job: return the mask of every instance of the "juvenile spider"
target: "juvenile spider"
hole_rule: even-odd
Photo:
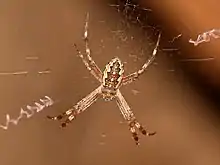
[[[106,101],[116,100],[118,106],[122,115],[127,122],[130,130],[135,141],[138,146],[139,140],[136,130],[137,129],[143,134],[149,136],[156,134],[156,132],[151,133],[146,131],[143,127],[137,120],[126,101],[121,93],[119,89],[121,86],[125,85],[134,81],[145,71],[155,58],[159,44],[161,34],[159,34],[155,49],[154,50],[151,57],[145,63],[140,70],[124,77],[124,69],[121,60],[117,57],[113,59],[107,64],[103,73],[101,71],[94,61],[90,55],[90,49],[88,45],[88,26],[89,14],[87,14],[86,19],[84,35],[84,38],[86,50],[86,58],[77,47],[75,43],[74,46],[85,65],[92,75],[99,81],[101,85],[71,108],[59,115],[53,117],[47,116],[49,119],[56,120],[62,120],[63,118],[67,118],[62,122],[61,127],[66,127],[70,122],[76,118],[76,116],[83,112],[99,98],[102,97]]]

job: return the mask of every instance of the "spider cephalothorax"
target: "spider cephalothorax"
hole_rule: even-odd
[[[102,73],[99,68],[94,61],[91,56],[91,52],[88,45],[88,20],[89,16],[87,13],[87,17],[85,26],[84,39],[86,47],[86,58],[77,47],[76,44],[74,44],[79,56],[82,60],[87,68],[94,77],[100,82],[100,86],[98,87],[75,105],[63,113],[57,116],[53,117],[48,116],[48,118],[55,120],[61,120],[65,117],[66,119],[62,122],[61,126],[66,127],[68,123],[69,123],[76,118],[76,116],[83,112],[99,98],[102,97],[107,101],[116,100],[116,102],[124,119],[128,122],[129,129],[132,134],[133,138],[138,145],[139,143],[139,139],[136,130],[138,129],[142,134],[150,136],[155,134],[155,132],[151,133],[147,132],[141,124],[137,120],[131,109],[124,98],[119,89],[122,86],[131,83],[137,79],[146,69],[150,65],[154,59],[156,55],[159,44],[160,38],[160,33],[155,48],[152,55],[142,67],[140,70],[131,74],[124,76],[124,70],[123,65],[120,59],[116,57],[109,62]]]

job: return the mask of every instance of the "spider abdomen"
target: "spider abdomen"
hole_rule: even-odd
[[[110,89],[114,89],[114,90],[119,88],[120,85],[122,80],[122,76],[124,72],[123,64],[122,63],[120,59],[119,58],[115,58],[113,59],[107,64],[103,73],[103,86]]]

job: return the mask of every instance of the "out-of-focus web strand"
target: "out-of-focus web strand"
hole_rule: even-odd
[[[199,34],[196,40],[189,39],[189,41],[187,42],[194,44],[194,46],[198,46],[200,44],[204,42],[210,42],[212,38],[215,39],[216,39],[220,38],[220,29],[213,29],[208,31],[207,31],[201,34]],[[124,2],[123,7],[124,7],[122,12],[127,14],[128,9],[132,8],[133,11],[137,9],[138,7],[139,9],[139,5],[131,4],[133,3],[129,0],[124,0],[126,1],[122,1]],[[119,13],[120,11],[120,4],[111,4],[108,6],[116,7]],[[177,39],[183,35],[181,34],[179,34],[176,38],[175,36],[172,41],[169,42],[173,42]],[[138,15],[137,17],[137,21],[140,22],[139,17]],[[151,11],[151,9],[145,9],[144,7],[144,10],[148,10]]]
[[[202,34],[198,35],[197,40],[193,41],[191,38],[189,41],[189,43],[195,44],[193,45],[196,46],[200,44],[201,43],[206,42],[210,42],[211,38],[217,39],[220,38],[220,29],[212,29],[212,30],[205,32]]]
[[[37,102],[33,103],[36,105],[34,106],[27,105],[27,107],[26,105],[27,110],[25,110],[22,108],[21,108],[19,116],[15,119],[11,119],[9,114],[6,115],[6,124],[4,125],[0,125],[0,129],[1,128],[5,130],[7,130],[9,128],[9,124],[12,123],[15,125],[17,125],[20,120],[26,116],[28,118],[32,117],[35,113],[35,112],[39,112],[43,110],[45,108],[50,106],[54,104],[54,102],[50,97],[46,96],[43,97],[45,97],[44,99],[40,99],[41,104]]]
[[[11,75],[27,75],[31,72],[25,71],[20,71],[16,72],[0,72],[1,77],[2,76]],[[49,70],[44,70],[42,71],[38,71],[37,74],[48,74],[52,72]]]

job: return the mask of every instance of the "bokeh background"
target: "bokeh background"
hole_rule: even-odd
[[[218,1],[210,0],[208,4],[204,1],[187,3],[181,0],[177,1],[141,1],[131,2],[141,4],[140,9],[125,10],[123,1],[56,0],[32,1],[24,0],[0,1],[0,59],[0,72],[29,71],[28,75],[16,75],[0,76],[1,100],[0,109],[0,120],[3,125],[7,112],[15,119],[18,115],[21,107],[32,104],[47,94],[55,101],[54,105],[28,119],[23,119],[17,126],[11,125],[7,131],[0,129],[0,152],[2,165],[56,165],[65,164],[86,165],[101,164],[110,165],[114,164],[129,165],[137,164],[142,165],[148,164],[155,165],[219,165],[220,161],[219,98],[219,41],[215,41],[195,47],[187,42],[189,38],[196,38],[198,34],[218,26],[220,23],[217,19],[217,8]],[[102,69],[112,57],[117,56],[124,61],[127,74],[137,70],[151,54],[159,31],[162,31],[162,39],[159,52],[156,61],[140,79],[132,84],[122,87],[121,91],[131,107],[139,121],[151,131],[157,131],[157,135],[148,138],[140,135],[141,145],[137,147],[132,139],[126,123],[125,123],[115,102],[106,102],[99,100],[64,130],[59,128],[59,122],[47,121],[46,116],[60,113],[64,111],[95,89],[99,84],[88,72],[72,46],[76,42],[82,52],[85,48],[82,38],[86,12],[90,13],[89,29],[90,43],[93,58]],[[205,58],[211,56],[216,58],[212,61],[200,62],[187,62],[183,59],[194,58]],[[183,37],[178,39],[173,43],[168,42],[182,32]],[[48,74],[37,74],[37,72],[48,69],[52,72]],[[36,56],[39,60],[26,60],[27,56]],[[162,49],[178,49],[169,52]],[[143,8],[152,9],[152,11],[143,10]],[[140,21],[132,22],[138,17]],[[118,11],[117,4],[121,5]]]

